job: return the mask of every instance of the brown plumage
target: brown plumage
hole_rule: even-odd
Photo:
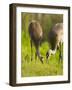
[[[38,22],[34,20],[30,22],[29,27],[29,33],[31,40],[31,61],[33,59],[32,56],[33,58],[32,52],[33,54],[32,49],[32,45],[33,43],[36,49],[36,54],[39,58],[42,63],[43,63],[42,58],[41,54],[40,56],[39,48],[43,34],[42,29],[39,23],[40,22]]]
[[[48,41],[52,49],[54,49],[58,47],[60,42],[62,41],[63,37],[63,24],[62,23],[58,23],[56,24],[55,24],[51,31],[48,33]]]
[[[57,50],[57,48],[60,48],[60,54],[61,54],[61,45],[63,40],[63,24],[62,23],[58,23],[54,25],[54,27],[52,28],[52,30],[48,33],[48,41],[50,45],[50,49],[51,49],[50,51],[47,52],[46,56],[47,56],[47,58],[52,54],[52,51],[56,51]],[[62,55],[59,56],[62,57]],[[51,50],[53,50],[51,51]]]

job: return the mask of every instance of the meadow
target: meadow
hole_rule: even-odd
[[[63,22],[63,15],[54,15],[40,14],[26,13],[22,13],[22,19],[21,17],[22,22],[22,26],[21,37],[21,76],[24,77],[39,76],[51,76],[55,75],[53,76],[59,75],[63,75],[63,62],[59,62],[59,50],[57,50],[56,54],[51,56],[48,61],[48,64],[46,61],[46,53],[48,49],[49,51],[49,43],[47,41],[47,36],[48,32],[55,23]],[[43,31],[43,36],[42,43],[40,47],[40,52],[43,57],[44,57],[44,61],[43,61],[44,63],[42,64],[38,58],[36,60],[35,55],[35,47],[33,47],[33,61],[31,61],[31,54],[30,39],[28,30],[28,26],[31,20],[36,20],[41,24]]]
[[[35,57],[35,47],[33,47],[33,61],[31,61],[31,50],[30,43],[30,39],[28,34],[25,34],[25,32],[22,32],[22,44],[21,42],[22,45],[21,52],[22,50],[21,54],[22,56],[21,61],[22,59],[21,66],[21,76],[23,77],[38,76],[47,76],[58,75],[62,75],[63,73],[63,62],[59,62],[59,51],[57,50],[56,54],[51,56],[48,61],[48,64],[46,61],[46,56],[45,58],[46,54],[46,51],[49,50],[49,47],[47,42],[43,42],[40,48],[41,55],[44,57],[44,63],[42,64],[38,58],[36,60]]]

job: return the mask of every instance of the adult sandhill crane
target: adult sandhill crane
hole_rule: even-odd
[[[40,53],[39,48],[42,38],[43,34],[42,29],[39,23],[40,22],[38,22],[34,20],[30,22],[29,27],[29,33],[31,41],[30,44],[31,42],[31,62],[33,59],[33,55],[32,48],[33,44],[34,44],[36,51],[36,56],[38,56],[38,57],[43,64],[43,58]]]
[[[62,60],[62,49],[63,35],[63,23],[59,23],[55,24],[53,28],[52,28],[50,32],[49,30],[48,37],[48,41],[50,45],[50,49],[51,50],[47,51],[46,56],[47,59],[53,54],[55,54],[57,49],[61,50],[60,51],[59,60]],[[48,61],[49,60],[47,60],[47,61]]]

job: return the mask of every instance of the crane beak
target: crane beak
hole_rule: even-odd
[[[46,59],[48,59],[49,55],[49,54],[48,50],[46,54]]]

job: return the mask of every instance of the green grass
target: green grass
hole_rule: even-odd
[[[37,57],[37,60],[35,60],[35,49],[33,46],[33,61],[31,61],[31,53],[30,40],[27,30],[26,32],[22,31],[22,34],[21,37],[22,35],[21,40],[21,76],[23,77],[38,76],[47,76],[58,75],[62,75],[63,73],[63,62],[60,62],[59,64],[59,51],[57,51],[55,55],[52,55],[49,59],[48,63],[46,63],[46,56],[45,58],[47,50],[49,49],[48,42],[45,42],[41,45],[40,50],[41,54],[44,58],[44,62],[43,65]]]

